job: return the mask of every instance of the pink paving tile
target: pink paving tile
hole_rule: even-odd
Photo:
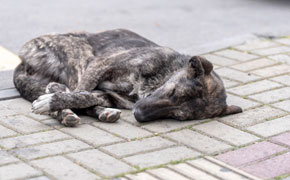
[[[286,133],[284,133],[280,135],[276,136],[272,138],[271,137],[271,141],[276,142],[280,142],[278,143],[284,144],[288,146],[290,146],[290,132]]]
[[[264,161],[241,168],[243,170],[258,177],[265,179],[267,179],[282,175],[290,173],[290,152],[283,154]]]
[[[240,149],[222,154],[217,156],[217,159],[234,166],[240,166],[250,162],[252,162],[263,158],[274,154],[283,151],[287,149],[285,148],[275,144],[264,141],[264,142],[257,143]]]

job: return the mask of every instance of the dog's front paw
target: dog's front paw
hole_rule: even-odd
[[[41,96],[36,100],[32,103],[32,109],[33,113],[40,114],[49,114],[47,113],[51,110],[50,106],[51,100],[52,102],[52,98],[54,94],[54,93],[50,94],[46,94]]]
[[[120,117],[121,111],[117,109],[109,108],[105,108],[99,115],[99,117],[98,117],[100,121],[105,122],[116,122],[119,118],[120,120]]]

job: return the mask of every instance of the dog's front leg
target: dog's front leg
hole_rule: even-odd
[[[111,105],[106,93],[100,91],[96,91],[92,92],[82,91],[84,92],[59,92],[50,94],[46,94],[41,96],[36,100],[33,103],[33,107],[32,107],[34,112],[40,114],[57,111],[65,109],[78,109],[87,108],[93,106],[97,106],[110,107]]]
[[[120,117],[121,111],[119,109],[109,108],[99,106],[96,106],[86,109],[86,114],[89,116],[95,117],[99,119],[99,121],[105,122],[109,122],[111,123],[115,122],[120,119]]]
[[[66,126],[72,127],[77,125],[79,123],[80,119],[71,109],[65,109],[49,113],[50,115],[51,116],[56,119],[62,124]],[[49,94],[59,92],[70,92],[69,88],[66,85],[55,82],[50,82],[46,87],[46,88],[45,92]]]

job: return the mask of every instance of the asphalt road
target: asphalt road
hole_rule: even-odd
[[[279,35],[290,34],[290,1],[274,0],[178,0],[174,1],[166,0],[51,0],[47,1],[33,0],[0,0],[0,45],[1,45],[16,53],[25,42],[37,36],[49,33],[61,33],[71,31],[83,31],[96,32],[109,29],[122,28],[130,29],[162,45],[168,46],[180,51],[192,54],[197,54],[201,52],[208,51],[218,47],[251,38],[256,34],[271,35]]]

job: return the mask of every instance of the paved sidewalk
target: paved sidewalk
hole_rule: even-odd
[[[141,124],[136,122],[130,111],[123,111],[121,119],[117,123],[111,124],[102,123],[88,117],[82,117],[82,124],[75,128],[67,128],[62,126],[56,121],[47,116],[36,115],[31,113],[31,104],[18,96],[13,88],[0,90],[0,179],[32,179],[36,180],[59,179],[113,179],[133,180],[144,179],[148,180],[163,179],[167,180],[174,179],[230,179],[277,179],[290,180],[290,174],[290,38],[285,37],[271,40],[259,40],[205,54],[207,58],[215,64],[215,70],[223,79],[228,92],[228,102],[243,107],[243,113],[230,116],[199,121],[191,121],[181,122],[170,120],[166,120]]]

